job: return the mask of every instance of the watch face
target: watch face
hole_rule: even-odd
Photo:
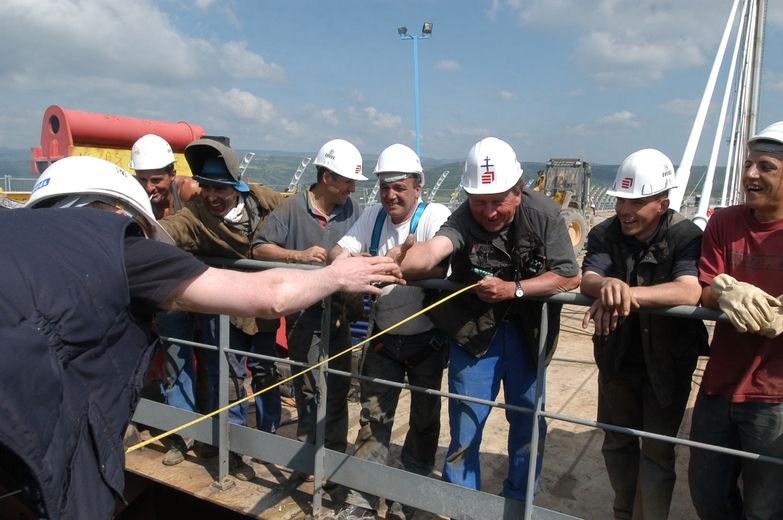
[[[515,292],[515,297],[519,298],[523,297],[524,293],[524,292],[521,286],[517,285]]]

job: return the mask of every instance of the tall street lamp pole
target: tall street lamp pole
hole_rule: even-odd
[[[419,82],[418,49],[418,40],[423,39],[427,39],[431,38],[433,25],[432,22],[424,22],[422,29],[422,34],[418,35],[407,34],[407,27],[398,27],[398,34],[402,40],[412,40],[413,44],[413,58],[414,80],[415,114],[416,153],[421,157],[420,142],[420,105]]]

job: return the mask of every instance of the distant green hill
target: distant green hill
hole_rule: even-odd
[[[252,182],[260,182],[280,190],[286,189],[304,157],[315,157],[311,154],[276,151],[258,151],[246,172],[246,177]],[[445,170],[450,172],[439,190],[439,200],[443,196],[448,198],[451,193],[458,190],[463,165],[461,161],[426,158],[422,161],[425,166],[425,191],[432,187]],[[6,176],[28,178],[33,176],[30,170],[30,150],[0,148],[0,177]],[[610,185],[614,178],[618,165],[592,164],[592,181],[594,185]],[[378,156],[364,156],[364,172],[369,180],[357,183],[357,192],[369,192],[376,182],[372,173]],[[531,180],[537,178],[538,172],[544,168],[544,162],[526,162],[522,164],[525,178]],[[701,184],[706,166],[693,166],[689,183],[689,192]],[[300,186],[306,186],[315,181],[315,168],[310,162],[299,182]],[[716,172],[715,187],[721,186],[723,181],[724,167],[719,167]],[[241,157],[248,150],[238,150]]]

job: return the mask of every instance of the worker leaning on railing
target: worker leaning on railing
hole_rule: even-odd
[[[471,284],[481,282],[476,289],[435,308],[429,315],[435,325],[450,336],[449,391],[473,397],[495,400],[502,380],[506,403],[535,409],[537,379],[536,362],[545,363],[551,358],[559,329],[560,305],[551,304],[548,308],[548,330],[544,359],[537,359],[542,303],[526,299],[525,295],[541,296],[574,289],[579,283],[579,270],[565,225],[557,205],[543,195],[523,187],[522,170],[513,148],[503,141],[489,137],[481,140],[469,151],[461,183],[469,198],[450,217],[433,239],[413,244],[411,238],[398,251],[392,250],[389,255],[399,252],[398,260],[407,277],[426,274],[443,262],[448,262],[451,270],[450,280]],[[480,489],[480,439],[491,407],[463,401],[449,400],[450,441],[443,473],[444,480],[475,489]],[[502,489],[505,496],[525,501],[534,415],[508,411],[509,431],[509,472]],[[546,432],[545,420],[538,419],[541,446]],[[536,480],[540,474],[543,448],[538,452]]]
[[[155,220],[147,195],[134,178],[119,167],[94,157],[67,157],[50,166],[38,181],[27,206],[69,209],[0,210],[0,264],[6,269],[0,280],[0,400],[0,487],[31,510],[30,515],[55,519],[110,518],[124,490],[123,434],[136,405],[140,385],[154,343],[149,324],[155,308],[174,309],[275,318],[313,304],[336,290],[381,293],[372,283],[405,283],[395,262],[384,257],[340,258],[326,268],[310,271],[279,269],[250,273],[210,268],[187,253],[168,244],[171,240]]]
[[[783,340],[779,336],[783,330],[783,308],[777,296],[783,294],[783,120],[766,128],[750,139],[741,182],[745,203],[716,211],[706,226],[701,252],[699,279],[703,286],[702,304],[708,307],[720,308],[732,322],[716,322],[708,361],[693,413],[691,439],[783,459]],[[690,454],[689,479],[692,499],[699,515],[702,519],[767,518],[783,518],[783,465],[734,458],[714,452],[693,448]],[[737,484],[741,475],[742,492]]]
[[[583,326],[594,319],[595,333],[593,337],[595,360],[599,369],[597,419],[601,422],[671,436],[677,435],[691,389],[691,379],[699,353],[707,351],[707,333],[703,321],[631,311],[639,308],[697,304],[701,293],[697,275],[702,232],[696,225],[669,208],[668,192],[674,186],[674,168],[667,156],[655,149],[643,149],[628,156],[619,167],[612,188],[606,194],[616,197],[615,215],[590,230],[583,266],[581,293],[597,298],[585,315]],[[655,439],[639,437],[605,430],[602,450],[610,482],[615,494],[613,507],[615,518],[667,519],[676,477],[674,444]]]

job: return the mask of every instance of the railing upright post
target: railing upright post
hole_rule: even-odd
[[[218,407],[222,408],[228,405],[229,401],[228,383],[229,379],[229,369],[226,349],[230,348],[229,339],[229,316],[220,314],[218,328],[219,345],[218,358],[219,375],[218,394]],[[221,489],[226,489],[234,484],[228,477],[229,473],[229,441],[228,434],[229,410],[224,410],[218,416],[218,479],[215,485]]]
[[[319,368],[317,387],[318,405],[317,409],[314,464],[314,484],[313,511],[314,515],[318,515],[322,506],[323,492],[323,486],[325,482],[325,433],[327,401],[328,397],[327,378],[328,362]],[[331,329],[331,295],[322,301],[323,307],[319,348],[319,362],[329,358]]]
[[[540,415],[542,407],[545,384],[546,366],[546,342],[548,331],[548,303],[544,302],[542,306],[537,362],[537,373],[535,393],[535,406],[529,454],[529,463],[524,516],[525,520],[529,520],[532,518],[534,494],[536,486],[536,482],[535,478],[537,466],[537,458],[539,449],[539,421],[544,420]]]

